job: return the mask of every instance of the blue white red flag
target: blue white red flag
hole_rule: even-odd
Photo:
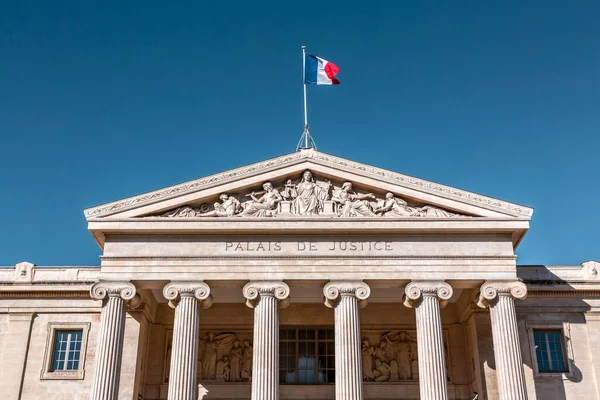
[[[335,77],[340,70],[340,68],[333,63],[316,56],[307,54],[305,60],[305,84],[326,85],[330,85],[341,84]]]

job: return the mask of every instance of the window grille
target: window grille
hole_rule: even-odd
[[[535,347],[535,351],[538,368],[539,373],[550,372],[567,372],[567,364],[565,359],[565,355],[563,347],[563,336],[561,331],[557,330],[534,330],[533,332]]]
[[[335,354],[334,329],[330,328],[287,328],[280,329],[280,384],[323,384],[334,383],[335,377]]]
[[[82,330],[71,331],[61,330],[56,330],[55,332],[54,349],[52,361],[51,372],[60,371],[75,371],[79,369],[80,356],[82,341]]]

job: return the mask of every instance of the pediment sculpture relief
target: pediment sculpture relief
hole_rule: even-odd
[[[347,181],[337,185],[326,179],[315,179],[311,170],[306,170],[297,181],[289,179],[277,187],[271,182],[263,183],[262,190],[238,194],[221,194],[218,201],[211,206],[204,204],[197,208],[185,206],[164,213],[158,216],[176,218],[215,217],[256,217],[301,216],[356,217],[435,217],[444,218],[460,216],[464,216],[430,205],[419,206],[413,205],[389,192],[385,196],[372,193],[354,190],[352,182]]]

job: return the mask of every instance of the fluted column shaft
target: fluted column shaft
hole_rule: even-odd
[[[526,285],[518,281],[509,281],[495,282],[491,281],[485,283],[481,288],[479,304],[482,308],[489,305],[494,347],[494,353],[497,375],[499,396],[500,400],[527,400],[527,392],[525,382],[514,299],[525,299],[527,292]]]
[[[289,302],[289,287],[282,281],[255,281],[245,285],[243,292],[249,307],[254,308],[254,330],[252,384],[251,400],[279,400],[279,307],[286,307]]]
[[[164,296],[170,301],[170,305],[175,308],[175,312],[168,392],[168,400],[196,400],[198,396],[197,373],[199,334],[200,306],[207,309],[212,303],[209,286],[202,282],[171,282],[164,287],[163,292]]]
[[[91,288],[90,294],[93,299],[103,301],[100,328],[96,353],[94,376],[90,396],[90,400],[118,400],[119,384],[123,347],[127,300],[133,300],[139,304],[134,285],[128,282],[98,282]]]
[[[420,396],[420,400],[448,400],[447,378],[445,360],[445,352],[440,308],[444,306],[452,294],[452,288],[445,282],[414,281],[408,284],[405,290],[405,306],[414,307],[416,315],[417,338]]]
[[[329,307],[334,308],[335,318],[335,384],[336,400],[363,400],[361,341],[359,307],[365,307],[370,291],[370,287],[362,281],[333,281],[324,286],[325,304]]]

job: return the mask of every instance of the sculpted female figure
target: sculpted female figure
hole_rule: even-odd
[[[282,200],[282,198],[278,190],[274,189],[270,182],[263,183],[263,188],[265,192],[263,196],[258,199],[253,191],[250,195],[253,201],[246,202],[244,211],[241,214],[242,216],[265,217],[273,216],[275,210],[276,210],[278,202]]]
[[[241,381],[241,368],[242,350],[240,346],[240,342],[237,340],[233,343],[233,347],[230,352],[229,357],[229,382],[237,382]]]
[[[242,366],[241,375],[242,381],[250,381],[252,373],[252,366],[253,348],[249,341],[245,339],[244,344],[244,348],[242,360]]]
[[[204,379],[210,380],[214,380],[216,377],[216,366],[218,358],[217,355],[217,350],[219,346],[219,342],[215,338],[215,332],[209,332],[208,337],[205,343],[205,346],[203,362],[203,373],[202,375]]]
[[[396,360],[398,364],[398,378],[401,380],[409,380],[413,379],[412,362],[414,358],[413,349],[414,345],[414,341],[410,339],[404,331],[401,331],[398,335],[397,340],[393,343],[397,346]],[[390,340],[387,336],[385,338],[388,342]]]
[[[363,339],[361,352],[362,356],[363,376],[363,381],[372,381],[376,379],[373,373],[373,357],[375,353],[374,347],[370,346],[369,339]]]
[[[297,215],[318,215],[323,209],[323,203],[328,197],[328,192],[315,183],[311,171],[307,170],[303,174],[301,182],[296,187],[297,196],[293,201],[291,205],[291,213]]]

